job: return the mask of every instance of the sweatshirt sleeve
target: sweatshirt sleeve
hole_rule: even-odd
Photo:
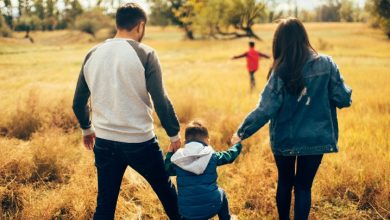
[[[217,166],[219,166],[231,163],[238,157],[242,149],[242,147],[241,143],[237,143],[239,144],[236,144],[229,149],[225,151],[220,152],[216,152],[217,162]]]
[[[237,135],[243,140],[251,136],[267,123],[276,113],[279,109],[282,104],[283,100],[282,84],[280,79],[273,73],[267,83],[261,95],[260,100],[257,107],[247,116],[237,131]]]
[[[82,65],[79,75],[73,100],[73,111],[78,121],[83,132],[83,135],[87,135],[93,133],[93,128],[91,124],[90,107],[88,103],[88,102],[90,95],[90,91],[86,82],[84,74],[84,66],[87,61],[91,55],[93,51],[92,51],[87,54],[87,55]]]
[[[174,166],[175,165],[171,162],[171,158],[173,154],[173,152],[169,152],[166,154],[165,163],[165,169],[167,173],[171,176],[176,176],[176,172]]]
[[[333,60],[329,58],[330,60],[331,66],[331,70],[329,86],[329,96],[332,103],[338,108],[342,108],[351,106],[352,102],[352,90],[344,81],[342,75],[341,75],[337,65],[335,64]]]
[[[173,106],[164,88],[161,70],[160,64],[157,55],[153,50],[148,56],[145,71],[146,79],[146,83],[147,89],[151,96],[157,114],[160,120],[162,126],[172,141],[175,141],[179,139],[179,135],[180,125]]]

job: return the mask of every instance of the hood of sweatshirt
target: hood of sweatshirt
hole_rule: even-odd
[[[179,149],[173,154],[171,158],[171,162],[176,165],[182,169],[187,171],[198,175],[202,174],[205,170],[209,162],[214,151],[211,146],[206,146],[199,142],[190,142],[185,144],[184,148]]]

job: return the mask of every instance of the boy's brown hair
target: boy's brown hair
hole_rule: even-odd
[[[202,141],[209,138],[209,135],[208,130],[201,122],[197,121],[192,121],[186,126],[185,133],[185,138],[186,142],[193,141]]]

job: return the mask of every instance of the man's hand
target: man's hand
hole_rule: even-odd
[[[176,152],[181,146],[181,142],[180,137],[177,141],[173,142],[172,141],[168,149],[168,152]]]
[[[231,139],[231,144],[234,145],[240,142],[241,142],[241,138],[236,134],[238,133],[234,133]]]
[[[87,150],[93,150],[94,145],[96,137],[95,133],[90,134],[85,136],[83,136],[83,141],[84,145]]]

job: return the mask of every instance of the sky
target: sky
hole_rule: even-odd
[[[310,10],[323,3],[327,2],[327,0],[276,0],[279,2],[279,6],[276,8],[279,10],[287,10],[292,6],[288,4],[290,2],[295,5],[295,1],[297,1],[298,7],[298,8],[302,9],[306,9]],[[147,0],[123,0],[123,2],[135,2],[139,4],[143,7],[149,12],[149,6],[147,2]],[[363,7],[365,3],[366,0],[352,0],[355,1],[361,7]]]
[[[327,0],[276,0],[276,2],[280,4],[277,6],[277,10],[286,10],[293,9],[296,1],[299,9],[305,9],[310,10],[323,3],[329,1]],[[149,5],[146,0],[120,0],[121,5],[122,4],[128,2],[134,2],[139,4],[150,14],[150,10]],[[89,5],[94,5],[96,2],[96,0],[80,0],[80,1],[83,6],[88,8]],[[357,2],[360,7],[364,6],[366,0],[353,0],[353,1]],[[17,0],[11,0],[13,4],[13,5],[17,5]],[[61,9],[62,4],[60,3],[64,1],[60,0],[58,4],[58,5]],[[15,11],[15,14],[17,14],[17,11]]]

